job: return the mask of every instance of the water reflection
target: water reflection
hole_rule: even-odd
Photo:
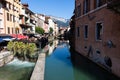
[[[54,50],[55,50],[58,45],[58,40],[55,40],[46,46],[48,46],[48,49],[47,56],[51,55]]]
[[[55,47],[52,46],[52,48],[49,47],[49,49],[51,49],[46,57],[45,71],[45,75],[44,76],[45,80],[120,80],[120,79],[118,79],[114,76],[98,66],[90,61],[84,57],[75,53],[76,52],[70,52],[69,50],[69,46],[68,42],[64,41],[58,41],[57,46]],[[56,49],[53,49],[54,48]],[[74,54],[76,55],[73,55]]]
[[[84,57],[78,54],[75,54],[73,53],[75,57],[76,58],[72,58],[75,60],[72,60],[74,73],[75,79],[76,80],[81,80],[79,79],[84,80],[120,80],[120,79],[117,78],[117,77],[103,69],[97,65],[90,61]]]
[[[4,66],[0,68],[0,80],[29,80],[31,74],[34,67],[35,63],[30,62],[26,61],[20,61],[20,60],[16,58],[17,59],[15,59],[11,62]]]
[[[72,67],[72,63],[71,63],[70,59],[67,58],[71,55],[69,53],[67,44],[64,43],[66,42],[62,42],[60,41],[57,46],[54,50],[54,52],[50,55],[46,57],[46,61],[45,76],[45,80],[74,80],[73,71]]]

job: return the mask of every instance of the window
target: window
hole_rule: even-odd
[[[84,38],[88,38],[88,25],[85,25],[84,30]]]
[[[0,18],[0,28],[2,28],[2,20]]]
[[[14,32],[14,28],[12,28],[12,35]]]
[[[76,7],[76,17],[82,16],[81,15],[81,5],[80,5]]]
[[[10,14],[10,21],[12,21],[12,14]]]
[[[8,27],[8,34],[10,34],[10,27]]]
[[[98,48],[96,51],[96,54],[100,55],[101,53],[101,52]]]
[[[10,8],[11,6],[11,10],[13,10],[13,5],[11,4]]]
[[[96,7],[100,7],[102,5],[101,0],[96,0]]]
[[[77,27],[77,37],[81,36],[80,35],[80,27]]]
[[[95,0],[95,8],[99,7],[106,3],[107,0]]]
[[[7,9],[9,9],[9,3],[6,4]]]
[[[11,4],[9,2],[9,9],[11,9]]]
[[[7,19],[9,22],[9,13],[7,13]]]
[[[14,11],[14,4],[12,8]]]
[[[2,4],[0,2],[0,13],[2,13]]]
[[[98,40],[102,40],[102,36],[103,28],[102,30],[103,26],[102,28],[102,23],[97,23],[96,26],[96,39]]]
[[[83,10],[83,14],[85,14],[90,11],[90,0],[84,0]]]
[[[13,22],[15,22],[15,16],[13,14]]]

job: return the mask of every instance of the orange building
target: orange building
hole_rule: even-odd
[[[120,6],[120,0],[75,0],[75,29],[76,33],[75,40],[75,50],[81,54],[88,57],[88,58],[97,63],[101,65],[102,65],[113,73],[119,76],[120,76],[120,40],[120,16],[119,12]]]

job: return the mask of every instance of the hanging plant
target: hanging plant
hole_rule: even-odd
[[[20,58],[23,57],[25,61],[26,59],[26,57],[31,58],[32,58],[36,55],[35,51],[37,50],[37,47],[35,43],[26,43],[26,44],[22,42],[15,41],[15,42],[10,41],[7,46],[8,50],[13,51],[13,54],[18,57]]]
[[[24,55],[23,50],[25,44],[22,42],[18,42],[17,48],[19,49],[17,51],[18,55],[23,56]]]
[[[13,48],[13,46],[14,42],[10,41],[9,43],[8,41],[7,49],[12,52]]]
[[[28,43],[27,48],[27,53],[31,58],[34,54],[35,56],[35,50],[37,50],[37,45],[36,47],[35,43]]]
[[[16,40],[13,45],[13,51],[14,55],[16,55],[19,47],[19,44]]]

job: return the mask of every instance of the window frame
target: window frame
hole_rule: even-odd
[[[86,24],[84,25],[84,39],[88,39],[88,34],[89,34],[89,27],[88,24]],[[87,30],[86,30],[86,26],[87,26]],[[87,33],[86,32],[87,31]],[[87,34],[87,35],[86,35]]]
[[[0,2],[0,13],[4,13],[2,11],[2,6],[3,6]]]
[[[7,27],[8,31],[8,34],[10,34],[10,27]]]
[[[10,20],[11,22],[13,17],[12,16],[14,15],[10,14]]]
[[[81,15],[81,5],[80,3],[78,6],[77,5],[75,10],[77,11],[75,11],[76,17],[80,17]]]
[[[0,28],[2,28],[2,19],[0,19]]]
[[[89,12],[90,10],[90,0],[84,0],[83,3],[83,14],[85,14]]]
[[[7,21],[11,20],[10,19],[10,16],[8,12],[7,14]]]
[[[95,37],[96,41],[102,41],[103,29],[103,22],[96,22],[95,29]],[[101,24],[102,26],[102,28],[100,32],[102,33],[99,33],[101,37],[101,39],[98,39],[98,35],[97,30],[98,32],[98,28],[97,24]]]
[[[108,1],[104,0],[94,0],[94,8],[96,8],[100,7],[106,3]]]
[[[77,37],[80,37],[80,26],[78,26],[76,31],[77,33]]]

